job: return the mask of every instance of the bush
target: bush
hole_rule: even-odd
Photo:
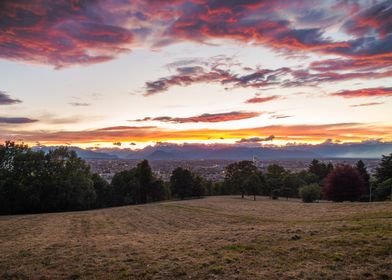
[[[320,186],[316,183],[313,183],[313,184],[302,186],[299,190],[299,195],[302,199],[303,202],[307,203],[311,203],[315,201],[316,200],[320,199],[321,194],[321,190]]]
[[[343,165],[339,165],[333,170],[329,174],[326,179],[326,184],[324,188],[324,193],[328,199],[336,202],[349,201],[358,201],[363,193],[365,188],[363,179],[361,175],[356,168],[349,165]]]

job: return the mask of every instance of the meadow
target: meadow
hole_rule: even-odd
[[[218,196],[192,200],[161,202],[149,204],[76,212],[7,216],[0,216],[0,279],[392,279],[392,202],[362,203],[334,203],[324,202],[307,204],[293,199],[287,201],[283,199],[277,200],[261,197],[254,201],[233,196]]]

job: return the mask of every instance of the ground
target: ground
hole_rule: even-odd
[[[305,204],[298,201],[272,200],[264,198],[254,201],[237,197],[209,197],[202,199],[158,203],[79,212],[9,216],[0,217],[0,279],[392,279],[392,203],[321,203]]]

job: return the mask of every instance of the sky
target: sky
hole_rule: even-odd
[[[189,143],[253,143],[273,145],[300,143],[316,144],[326,141],[337,143],[370,141],[392,141],[392,1],[361,1],[339,0],[330,1],[264,0],[113,0],[71,1],[21,0],[16,1],[2,0],[0,4],[0,140],[22,141],[30,145],[70,145],[84,147],[117,147],[138,149],[158,142]]]

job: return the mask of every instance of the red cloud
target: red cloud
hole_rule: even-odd
[[[388,87],[390,88],[369,88],[353,90],[348,90],[332,93],[329,95],[342,97],[346,98],[367,97],[375,97],[392,96],[392,87]]]
[[[0,12],[0,16],[2,20],[0,42],[0,57],[17,60],[50,64],[60,67],[77,64],[85,64],[103,62],[114,58],[117,53],[127,51],[127,45],[132,42],[133,36],[130,30],[115,24],[115,19],[96,2],[90,2],[78,0],[70,1],[58,1],[50,2],[39,0],[31,1],[3,1]]]
[[[263,103],[278,99],[282,98],[279,96],[273,95],[275,96],[263,97],[256,97],[246,100],[246,103]]]
[[[353,13],[353,8],[343,4],[338,10],[332,3],[326,2],[316,6],[312,1],[291,1],[283,0],[271,1],[255,0],[233,1],[189,0],[159,1],[152,0],[120,1],[113,0],[103,1],[62,0],[56,1],[32,0],[11,1],[5,0],[1,3],[0,16],[2,20],[0,42],[0,56],[6,59],[11,59],[50,64],[58,67],[101,62],[113,59],[117,54],[128,51],[135,45],[150,46],[161,46],[182,41],[206,42],[211,39],[229,39],[249,43],[258,44],[272,48],[287,51],[309,51],[328,54],[335,54],[353,59],[391,58],[391,2],[387,1],[363,7],[355,4],[355,9],[363,9],[358,13]],[[344,41],[333,40],[325,34],[325,28],[344,21],[344,30],[352,39]]]
[[[158,121],[162,122],[183,123],[193,123],[204,122],[209,123],[222,122],[240,120],[252,118],[259,116],[262,113],[254,112],[243,112],[236,111],[232,112],[212,114],[204,114],[196,116],[191,117],[175,118],[166,116],[153,118],[147,117],[143,119],[134,120],[138,122],[143,121]]]

